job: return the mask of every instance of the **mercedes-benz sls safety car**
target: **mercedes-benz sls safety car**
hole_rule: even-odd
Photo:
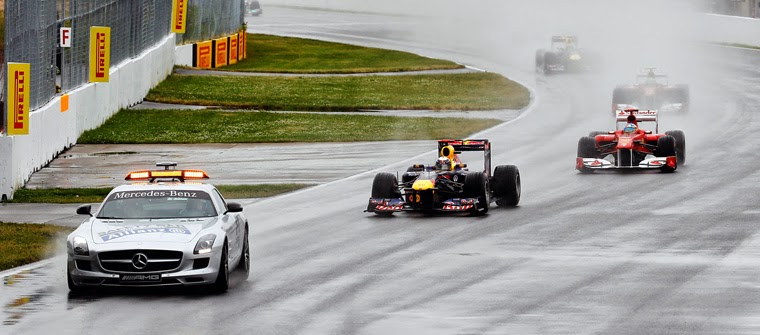
[[[613,92],[612,110],[614,114],[626,108],[636,108],[642,110],[657,110],[662,112],[675,111],[687,112],[689,107],[690,98],[688,85],[684,84],[670,84],[667,75],[656,73],[654,68],[645,68],[637,75],[635,84],[627,85],[620,85],[615,88]]]
[[[130,172],[126,178],[132,184],[117,186],[109,193],[93,217],[90,205],[79,206],[77,214],[91,216],[67,237],[67,280],[70,291],[80,291],[87,288],[122,286],[208,286],[219,293],[228,290],[231,271],[238,271],[247,279],[250,266],[249,233],[248,224],[240,204],[226,201],[216,187],[199,181],[209,177],[205,172],[197,170],[176,170],[176,163],[158,163],[165,169]]]
[[[540,73],[549,74],[557,72],[580,72],[592,70],[598,61],[598,57],[578,47],[578,38],[575,36],[552,36],[551,41],[550,50],[540,49],[536,51],[535,59],[536,71]]]
[[[483,138],[474,140],[438,140],[438,158],[434,165],[415,164],[408,168],[399,182],[396,175],[384,172],[378,173],[374,178],[371,195],[366,211],[382,215],[390,215],[395,212],[406,211],[414,211],[430,213],[437,211],[442,212],[468,212],[474,215],[482,215],[487,213],[491,202],[495,202],[499,206],[515,206],[519,203],[521,192],[520,176],[518,168],[513,165],[499,165],[491,172],[491,143]],[[458,156],[464,151],[482,151],[484,155],[484,170],[470,171]]]
[[[609,169],[658,169],[665,172],[675,171],[678,166],[685,163],[685,135],[681,130],[668,131],[660,135],[657,111],[643,111],[630,108],[618,112],[616,120],[616,130],[607,132],[595,131],[586,136],[579,139],[578,143],[576,163],[576,169],[583,173]],[[644,130],[638,127],[641,122],[655,122],[655,131]]]

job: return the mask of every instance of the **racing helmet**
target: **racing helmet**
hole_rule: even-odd
[[[436,161],[435,168],[436,170],[445,171],[451,170],[451,160],[447,157],[439,157]]]
[[[630,134],[635,133],[638,129],[638,127],[633,123],[628,123],[623,129],[623,133],[626,134]]]

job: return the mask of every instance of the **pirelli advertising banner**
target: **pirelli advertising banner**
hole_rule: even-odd
[[[8,81],[7,86],[8,90],[7,95],[7,127],[7,135],[27,135],[29,132],[30,84],[30,63],[8,63],[7,76]]]
[[[228,43],[229,37],[224,37],[226,38],[222,38],[214,40],[215,55],[214,64],[214,68],[220,67],[228,65],[228,51],[229,53]]]
[[[229,58],[228,63],[231,65],[236,63],[238,59],[238,34],[234,34],[230,36],[229,41]]]
[[[109,82],[110,62],[110,27],[101,27],[93,26],[90,30],[90,82]]]
[[[188,0],[173,0],[172,15],[172,32],[177,33],[184,34],[186,29],[186,21]]]
[[[194,55],[194,59],[193,63],[194,67],[209,69],[212,67],[212,54],[213,45],[212,41],[202,42],[196,43],[196,51]]]

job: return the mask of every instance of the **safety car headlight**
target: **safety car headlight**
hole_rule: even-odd
[[[571,54],[569,57],[570,60],[579,60],[581,59],[581,55],[579,54]]]
[[[200,238],[197,243],[194,250],[194,254],[201,254],[210,253],[216,237],[216,235],[212,234],[207,234]]]
[[[71,247],[75,255],[80,255],[87,256],[89,255],[89,251],[87,241],[84,237],[78,236],[74,236],[74,237],[71,242]]]

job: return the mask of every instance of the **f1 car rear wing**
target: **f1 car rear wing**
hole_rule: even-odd
[[[438,151],[439,157],[447,157],[453,161],[454,155],[466,151],[484,151],[484,169],[487,176],[491,177],[491,148],[489,140],[485,139],[454,140],[451,139],[438,140]],[[453,147],[453,152],[450,152],[449,147]]]
[[[623,126],[628,123],[651,122],[655,122],[655,133],[659,133],[658,112],[655,110],[644,110],[631,109],[627,110],[618,110],[616,116],[616,130],[620,129],[620,124],[623,124]],[[633,117],[633,122],[631,122],[631,117]]]
[[[640,72],[636,77],[636,84],[640,84],[650,82],[655,82],[667,86],[668,84],[668,75],[660,73],[655,72],[656,68],[643,68]]]
[[[569,35],[555,35],[557,36],[552,36],[552,42],[575,43],[579,42],[577,36]]]

